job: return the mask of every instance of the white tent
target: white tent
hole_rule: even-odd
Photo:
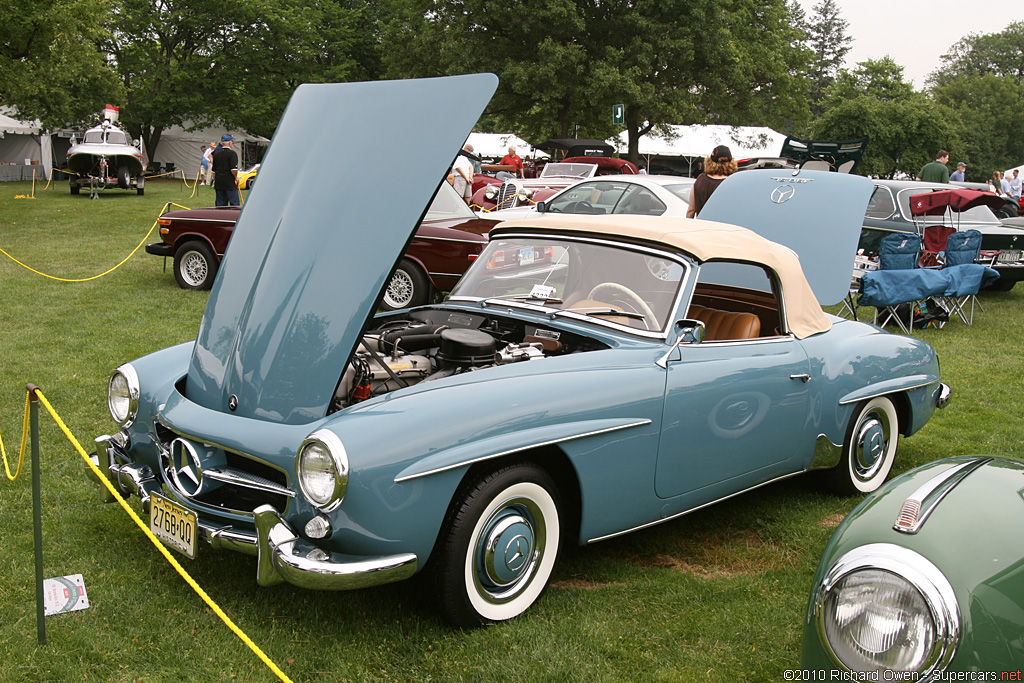
[[[16,119],[16,112],[8,107],[1,107],[0,112],[0,180],[32,180],[32,170],[37,170],[37,177],[41,179],[48,177],[52,167],[51,135],[42,131],[40,121],[27,122]]]
[[[735,160],[778,155],[786,136],[767,127],[758,127],[715,125],[695,125],[689,126],[678,125],[670,127],[672,133],[667,137],[643,136],[639,142],[639,154],[648,160],[655,157],[689,159],[688,163],[695,172],[697,162],[709,155],[715,146],[723,144],[729,147]],[[628,142],[625,132],[610,141],[623,156],[628,152]]]
[[[509,145],[514,145],[518,155],[524,159],[529,158],[548,157],[548,153],[533,148],[529,143],[513,134],[481,133],[474,132],[469,135],[467,142],[473,145],[474,153],[481,158],[499,160],[507,154]]]
[[[151,162],[166,168],[168,164],[173,164],[173,168],[183,170],[188,178],[194,178],[200,168],[200,148],[212,142],[220,141],[222,135],[229,132],[235,140],[234,149],[238,153],[240,168],[244,170],[261,159],[260,147],[266,147],[270,141],[266,138],[220,127],[205,128],[191,131],[186,128],[175,126],[166,129],[162,132],[156,151],[150,150]]]

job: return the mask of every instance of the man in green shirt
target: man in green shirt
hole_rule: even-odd
[[[946,165],[949,159],[949,153],[945,150],[939,150],[935,161],[930,162],[923,167],[919,173],[917,179],[928,182],[945,183],[949,183],[949,172]]]

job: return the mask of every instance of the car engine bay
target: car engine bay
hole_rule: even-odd
[[[588,337],[504,317],[437,308],[411,311],[400,317],[384,318],[382,323],[366,331],[340,379],[328,413],[333,413],[373,397],[416,384],[491,367],[561,355],[608,348],[606,344]]]

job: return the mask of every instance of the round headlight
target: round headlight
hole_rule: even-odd
[[[349,469],[347,454],[341,441],[334,433],[327,430],[318,430],[305,439],[300,447],[297,460],[297,470],[300,487],[305,497],[315,506],[325,512],[333,510],[341,504],[347,488]]]
[[[819,635],[835,662],[849,672],[911,672],[924,675],[942,671],[954,655],[960,632],[960,614],[952,587],[935,566],[918,554],[905,548],[886,544],[874,544],[854,549],[833,566],[820,587],[815,605]]]
[[[112,417],[119,425],[127,427],[134,421],[137,415],[140,392],[138,378],[134,369],[129,363],[116,369],[108,383],[108,408]]]
[[[493,200],[497,197],[498,193],[498,186],[491,184],[493,185],[488,185],[485,189],[485,198],[489,200]]]

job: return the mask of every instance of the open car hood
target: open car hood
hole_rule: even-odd
[[[848,294],[855,255],[866,208],[874,187],[873,183],[865,177],[821,171],[750,170],[735,173],[720,184],[699,213],[699,218],[738,225],[749,229],[772,241],[785,245],[797,253],[807,280],[821,305],[835,305]]]
[[[293,424],[307,423],[325,415],[338,380],[367,319],[374,313],[382,290],[452,162],[497,87],[497,78],[490,73],[451,77],[400,81],[300,85],[292,96],[261,167],[259,187],[245,203],[205,310],[188,372],[186,390],[187,398],[201,406],[242,416]],[[405,174],[398,189],[387,182],[396,163],[412,154],[418,160],[415,172]]]

